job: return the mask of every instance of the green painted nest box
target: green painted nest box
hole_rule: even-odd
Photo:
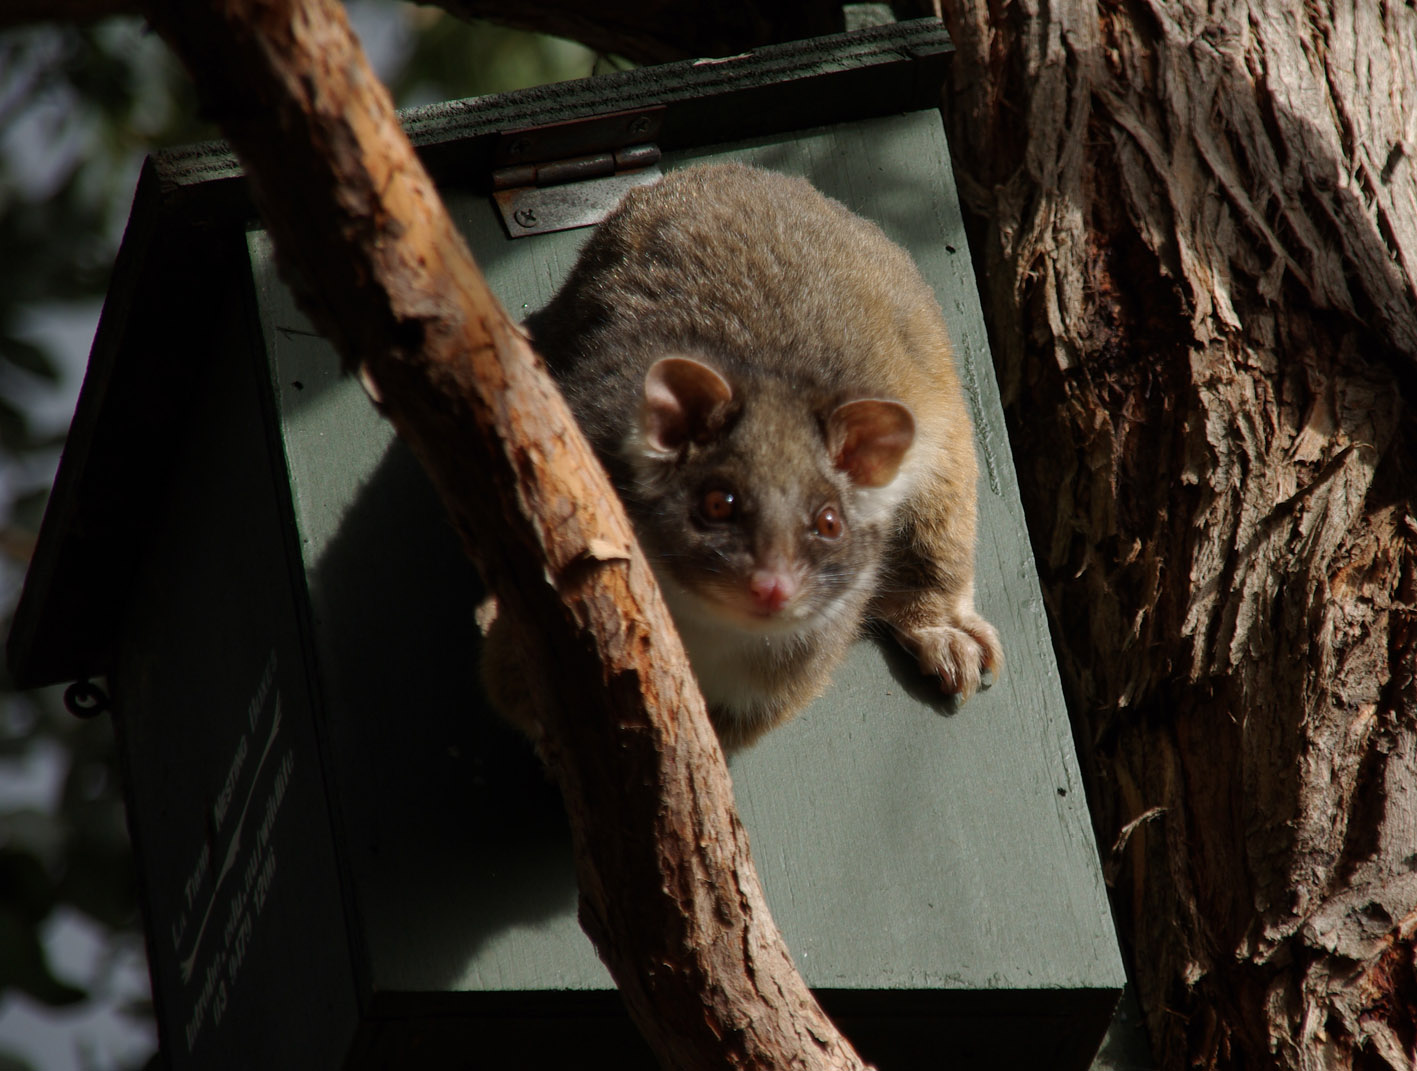
[[[647,1067],[651,1063],[576,917],[577,893],[561,805],[523,742],[484,709],[476,669],[478,581],[419,468],[292,304],[230,156],[212,146],[153,158],[143,174],[52,501],[8,647],[22,685],[106,676],[123,758],[163,1048],[172,1068]],[[586,235],[560,192],[492,189],[553,158],[618,155],[633,168],[736,159],[805,176],[909,248],[946,309],[977,430],[980,461],[980,609],[1000,630],[1010,663],[1000,682],[959,710],[948,709],[889,642],[862,639],[825,699],[731,763],[734,783],[772,911],[805,977],[865,1056],[886,1068],[1086,1068],[1124,981],[1019,500],[937,102],[949,43],[928,20],[777,47],[722,61],[676,64],[409,112],[405,121],[496,292],[517,316],[538,308],[561,282]],[[613,175],[589,199],[618,196]]]

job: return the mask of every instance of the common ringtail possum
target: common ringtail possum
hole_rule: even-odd
[[[629,194],[589,239],[563,288],[526,326],[620,493],[669,606],[724,747],[742,747],[792,716],[819,694],[868,617],[884,622],[945,691],[967,699],[1003,660],[997,632],[974,608],[976,469],[972,431],[939,304],[907,254],[878,229],[798,178],[730,163],[688,168]],[[514,675],[490,666],[489,685],[502,706],[514,706]]]

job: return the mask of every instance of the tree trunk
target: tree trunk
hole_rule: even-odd
[[[946,17],[958,47],[947,114],[1028,513],[1104,852],[1140,998],[1163,1067],[1413,1068],[1417,1004],[1417,641],[1412,391],[1417,339],[1417,12],[1410,3],[1274,0],[1220,5],[951,2]]]
[[[723,758],[672,623],[618,500],[550,378],[486,286],[333,0],[152,0],[148,15],[191,70],[200,92],[240,156],[285,270],[301,302],[418,455],[504,606],[558,651],[557,673],[541,676],[543,749],[569,813],[581,894],[581,918],[650,1045],[666,1068],[859,1071],[863,1064],[815,1003],[770,918],[737,815]]]

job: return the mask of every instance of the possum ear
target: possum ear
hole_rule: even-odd
[[[833,411],[827,421],[828,445],[837,468],[845,473],[859,486],[880,487],[891,483],[914,440],[915,423],[910,410],[898,402],[876,399],[863,399],[843,404]]]
[[[666,357],[656,362],[646,374],[641,417],[645,441],[655,450],[674,451],[689,441],[702,442],[711,440],[724,425],[733,401],[732,388],[718,372],[700,361],[681,357]]]

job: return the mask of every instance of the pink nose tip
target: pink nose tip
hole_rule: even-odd
[[[791,600],[796,590],[796,582],[789,575],[770,570],[757,570],[749,581],[749,589],[754,601],[756,609],[764,613],[774,613],[780,610]]]

